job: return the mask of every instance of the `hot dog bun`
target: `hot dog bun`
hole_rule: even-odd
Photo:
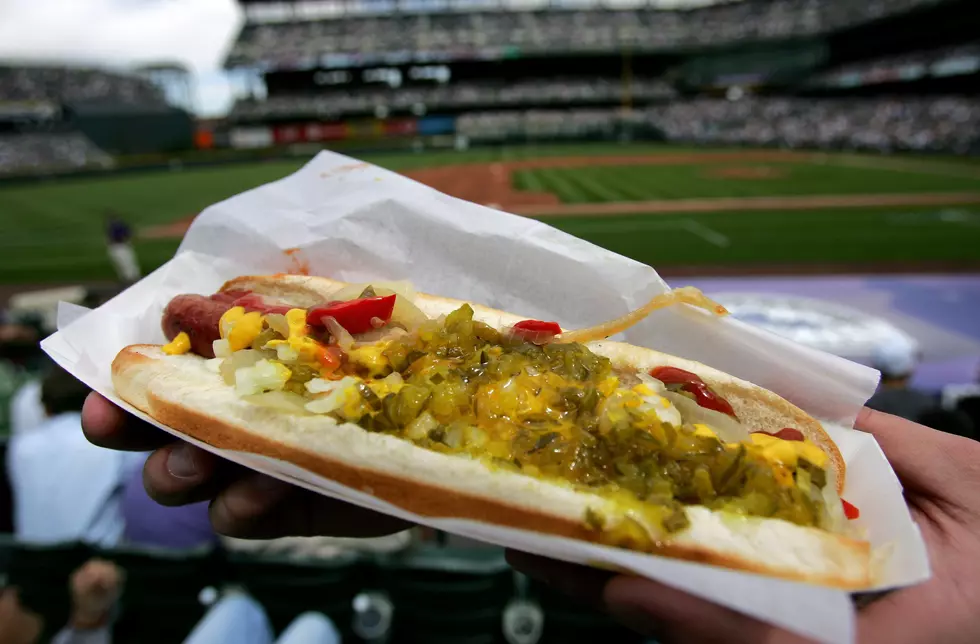
[[[390,435],[369,432],[352,423],[339,423],[328,416],[288,414],[245,402],[197,355],[167,355],[154,345],[133,345],[122,350],[112,364],[113,383],[121,398],[168,426],[218,448],[250,452],[288,461],[319,475],[423,516],[464,518],[583,540],[624,546],[661,555],[842,588],[859,588],[869,585],[869,543],[844,536],[775,519],[728,515],[697,506],[687,506],[689,528],[637,542],[620,528],[631,521],[653,530],[640,516],[609,498],[491,466],[468,457],[434,452]],[[774,394],[700,364],[621,343],[596,342],[590,348],[618,363],[645,369],[666,364],[693,371],[724,395],[750,427],[771,431],[794,426],[827,451],[840,484],[844,471],[839,452],[818,422]],[[239,278],[225,285],[224,290],[245,289],[283,299],[301,307],[320,303],[346,284],[324,278],[285,276]],[[455,309],[461,302],[420,294],[414,301],[427,315],[437,316]],[[499,328],[517,322],[521,317],[474,305],[475,317]],[[586,523],[585,516],[600,517],[601,526]]]

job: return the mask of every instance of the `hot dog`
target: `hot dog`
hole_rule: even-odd
[[[113,381],[121,397],[165,424],[218,447],[250,451],[283,459],[421,515],[461,517],[844,588],[864,587],[869,581],[869,544],[851,533],[839,495],[846,473],[839,451],[816,419],[772,393],[701,364],[638,347],[601,339],[638,315],[588,329],[568,331],[557,325],[434,296],[344,284],[321,277],[283,276],[236,278],[214,296],[181,296],[168,306],[163,319],[170,345],[138,345],[122,350],[113,364]],[[714,305],[688,290],[675,298],[717,310]],[[216,334],[210,349],[201,345]]]

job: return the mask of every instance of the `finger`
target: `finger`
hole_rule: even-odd
[[[609,572],[554,560],[517,551],[507,550],[506,557],[508,563],[516,570],[561,592],[582,603],[599,608],[602,607],[603,588],[613,574]]]
[[[908,420],[873,410],[864,407],[857,417],[855,427],[873,435],[906,489],[935,496],[958,498],[966,498],[974,496],[980,488],[980,475],[975,464],[980,460],[980,444],[972,440],[940,432]],[[957,485],[949,485],[951,477],[955,477]]]
[[[379,514],[302,489],[261,474],[251,474],[233,483],[216,497],[210,507],[211,522],[216,531],[230,537],[259,539],[296,536],[373,537],[391,534],[407,529],[411,525],[396,518]]]
[[[804,644],[808,640],[768,624],[655,581],[635,577],[617,576],[606,584],[603,597],[607,609],[613,617],[637,631],[657,638],[661,644],[690,643],[746,644],[764,642],[768,644]]]
[[[149,496],[159,503],[166,506],[179,506],[211,499],[237,475],[241,475],[244,470],[206,451],[184,442],[178,441],[152,453],[144,465],[143,474],[144,486]]]
[[[88,440],[96,445],[116,450],[133,451],[149,451],[173,441],[173,437],[129,414],[96,392],[92,392],[87,397],[82,410],[82,428]]]

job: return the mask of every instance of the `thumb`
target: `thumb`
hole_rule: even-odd
[[[757,643],[776,644],[804,644],[808,640],[776,627],[660,583],[635,577],[618,576],[609,581],[604,590],[603,598],[606,608],[615,618],[641,633],[655,637],[663,644],[681,643],[688,644],[712,643],[727,644]]]

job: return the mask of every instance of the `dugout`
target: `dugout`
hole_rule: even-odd
[[[65,107],[65,115],[73,127],[80,131],[102,149],[114,154],[138,154],[180,151],[192,148],[194,144],[195,124],[190,114],[178,108],[165,105],[131,105],[101,102],[68,103]]]

